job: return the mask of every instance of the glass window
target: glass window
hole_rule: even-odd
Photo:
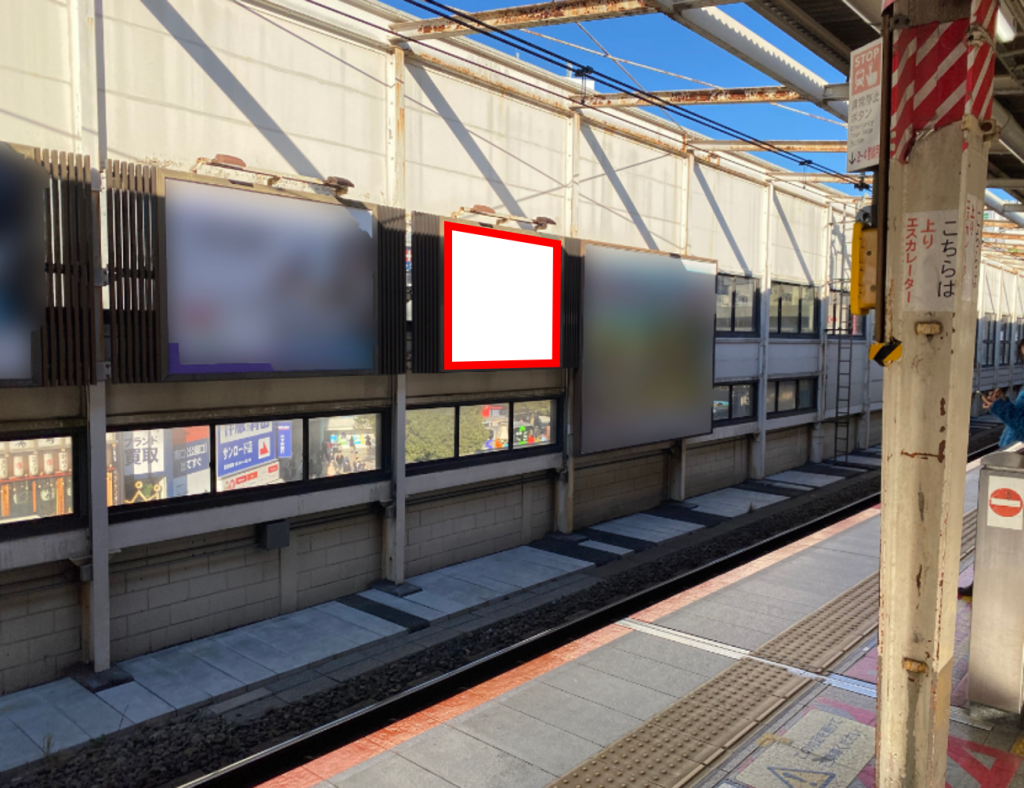
[[[730,386],[718,386],[713,389],[713,421],[720,421],[728,420],[730,417]]]
[[[217,492],[246,489],[303,480],[303,423],[301,419],[290,420],[251,422],[216,426],[216,460]]]
[[[800,311],[799,287],[792,285],[777,285],[780,289],[781,306],[780,333],[785,334],[797,334],[800,330]]]
[[[210,426],[196,426],[106,433],[107,506],[133,505],[155,501],[209,493],[211,485],[210,468]]]
[[[73,513],[73,492],[72,437],[51,437],[35,439],[0,441],[0,524],[64,515]]]
[[[769,381],[767,385],[766,398],[766,413],[773,413],[777,411],[777,382],[773,381]]]
[[[798,381],[798,395],[797,408],[802,410],[815,408],[814,396],[815,382],[814,378],[806,378]]]
[[[732,407],[731,418],[735,420],[740,419],[752,418],[754,416],[753,389],[753,384],[736,384],[732,386]]]
[[[800,299],[800,326],[799,331],[803,334],[815,334],[815,319],[816,297],[815,288],[811,287],[798,287]]]
[[[797,380],[784,380],[782,381],[777,381],[778,390],[777,397],[777,412],[783,412],[792,411],[796,409]]]
[[[733,298],[735,286],[735,277],[718,275],[716,282],[716,331],[723,332],[732,332]]]
[[[734,321],[733,331],[751,333],[756,331],[754,315],[755,315],[755,301],[757,292],[756,281],[752,278],[738,278],[734,280],[735,294]]]
[[[459,407],[459,457],[494,452],[509,448],[509,403],[504,403],[464,406]]]
[[[455,418],[456,408],[451,407],[408,410],[406,416],[406,464],[421,462],[455,457]]]
[[[308,421],[310,478],[317,479],[373,471],[380,468],[380,414],[357,414],[315,418]]]
[[[780,324],[779,317],[781,308],[782,290],[784,286],[778,283],[773,283],[770,296],[769,333],[779,333],[780,329]]]
[[[538,445],[549,444],[556,440],[556,400],[542,400],[540,401],[520,402],[512,404],[513,412],[513,448],[526,448]]]

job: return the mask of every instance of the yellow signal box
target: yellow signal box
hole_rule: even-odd
[[[861,222],[855,222],[852,243],[850,309],[853,314],[866,315],[877,306],[877,274],[879,257],[877,228],[864,226]]]

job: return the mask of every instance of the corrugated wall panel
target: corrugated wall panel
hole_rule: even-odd
[[[387,201],[385,53],[289,21],[242,3],[177,0],[173,3],[105,0],[103,7],[106,118],[109,149],[122,157],[190,165],[198,158],[224,153],[242,158],[249,166],[318,177],[341,176],[356,183],[349,197],[379,203]]]
[[[634,247],[684,253],[683,210],[686,185],[686,162],[684,157],[650,147],[583,123],[580,132],[578,172],[579,236],[583,238]]]
[[[557,232],[566,228],[566,161],[567,117],[528,104],[481,85],[476,85],[436,70],[407,63],[405,84],[406,160],[406,194],[409,209],[446,216],[462,206],[485,204],[499,211],[532,218],[543,215],[555,220]]]
[[[772,277],[783,281],[814,283],[822,282],[825,275],[823,243],[827,211],[822,207],[780,192],[776,192],[772,209]]]
[[[766,187],[701,164],[695,164],[690,180],[689,213],[687,233],[690,254],[717,260],[721,272],[749,276],[759,276],[763,269],[764,204],[767,198]]]

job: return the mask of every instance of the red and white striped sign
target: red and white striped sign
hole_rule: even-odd
[[[972,0],[971,17],[944,23],[935,22],[895,31],[893,45],[892,88],[892,113],[890,155],[903,163],[907,161],[918,135],[958,122],[968,113],[983,121],[991,116],[994,70],[994,51],[991,43],[996,19],[996,0]],[[989,36],[969,35],[972,29],[983,29]]]

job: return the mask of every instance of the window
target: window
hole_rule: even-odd
[[[49,437],[35,439],[0,441],[0,524],[59,516],[73,513],[73,489],[72,437]]]
[[[424,408],[409,410],[406,417],[406,464],[412,464],[482,455],[500,455],[504,451],[534,448],[557,444],[556,423],[557,400],[541,400],[535,401],[470,404],[453,407]]]
[[[1013,328],[1010,317],[1005,316],[1000,319],[998,336],[999,348],[999,362],[1000,366],[1009,366],[1011,362],[1011,354],[1013,345],[1012,334]]]
[[[797,379],[773,380],[768,382],[766,394],[766,411],[769,415],[776,414],[781,415],[812,411],[817,407],[817,378],[810,377]]]
[[[756,418],[754,394],[756,387],[755,383],[748,383],[720,384],[714,388],[713,409],[713,422],[720,424],[726,422],[738,422]]]
[[[309,420],[308,432],[310,448],[309,453],[310,479],[319,479],[377,470],[382,466],[379,441],[380,429],[380,414],[359,414],[316,418]]]
[[[716,313],[716,334],[734,334],[756,336],[758,332],[757,321],[757,300],[758,292],[756,279],[752,278],[719,274],[716,283],[717,302]]]
[[[980,355],[980,362],[982,367],[991,367],[995,365],[996,353],[996,316],[992,313],[986,313],[984,317],[980,322],[978,334],[981,340]]]
[[[816,294],[814,286],[807,286],[773,282],[770,298],[769,333],[781,336],[805,337],[817,335],[818,331]]]
[[[216,472],[218,492],[265,486],[303,480],[303,424],[301,420],[255,422],[221,425],[216,427]]]
[[[830,336],[846,335],[858,338],[865,337],[866,316],[855,315],[850,312],[850,297],[847,291],[833,289],[830,293],[830,311],[828,321],[827,331]]]
[[[552,443],[554,438],[556,401],[548,400],[513,403],[513,448],[517,449]]]
[[[211,489],[210,460],[210,426],[153,429],[106,433],[107,484],[107,506],[134,505],[153,501],[209,493]]]

